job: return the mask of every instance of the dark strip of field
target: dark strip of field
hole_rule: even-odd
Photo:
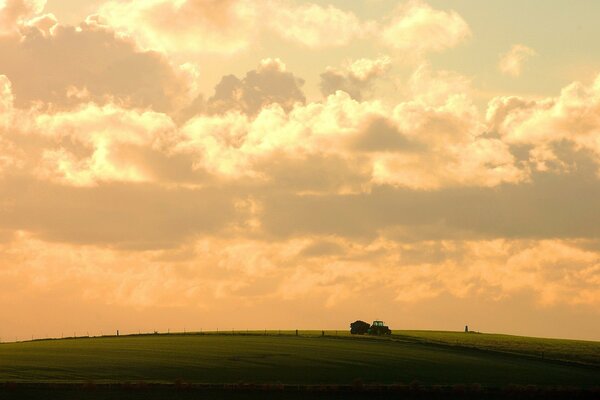
[[[134,400],[196,400],[200,399],[221,400],[230,399],[234,400],[303,399],[410,399],[544,399],[571,399],[594,400],[600,398],[600,389],[588,389],[561,387],[546,387],[510,385],[502,388],[486,388],[479,385],[456,385],[448,386],[438,385],[426,386],[415,383],[408,385],[399,384],[389,385],[355,383],[350,385],[300,385],[278,384],[188,384],[184,383],[166,384],[150,384],[143,382],[139,383],[105,384],[11,384],[0,385],[0,398],[5,399],[52,400],[78,400],[85,399],[98,400],[111,399]]]

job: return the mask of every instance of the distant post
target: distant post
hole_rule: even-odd
[[[116,331],[116,336],[119,336],[119,330]]]
[[[298,336],[298,331],[296,328],[295,335]]]
[[[324,329],[322,332],[322,335],[324,338],[325,334]]]
[[[466,325],[465,328],[465,333],[468,333],[469,332],[468,325]]]

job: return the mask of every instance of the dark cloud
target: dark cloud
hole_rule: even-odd
[[[387,187],[375,187],[371,193],[344,195],[301,195],[281,194],[265,198],[263,223],[266,232],[274,237],[285,237],[310,234],[335,235],[358,238],[373,238],[385,230],[396,230],[397,240],[415,240],[499,238],[594,238],[600,236],[600,213],[597,206],[600,202],[600,188],[595,177],[584,173],[559,175],[549,174],[535,174],[534,182],[518,185],[504,185],[494,188],[452,188],[424,191]]]
[[[323,96],[328,96],[335,93],[336,91],[341,90],[349,94],[354,100],[362,100],[363,96],[362,92],[366,89],[370,87],[371,82],[367,81],[363,81],[350,77],[335,70],[328,70],[320,75],[321,80],[320,85],[320,89]]]
[[[332,241],[323,240],[321,241],[316,241],[302,249],[298,255],[303,258],[320,257],[334,255],[338,255],[342,254],[344,250],[342,246]]]
[[[234,207],[235,196],[228,192],[208,189],[171,189],[149,184],[106,184],[98,187],[78,188],[56,185],[25,179],[12,179],[0,180],[0,188],[6,200],[0,210],[0,229],[29,231],[45,240],[85,244],[105,244],[123,248],[140,249],[160,248],[177,246],[188,238],[205,234],[217,235],[239,219],[244,217],[244,213]]]
[[[136,165],[155,181],[160,183],[201,185],[214,184],[217,179],[202,169],[193,169],[195,158],[192,154],[180,153],[169,154],[146,146],[128,145],[120,145],[114,147],[113,158],[116,160],[126,160],[128,165]]]
[[[385,118],[380,117],[376,117],[369,121],[360,134],[355,140],[353,144],[354,150],[370,152],[392,151],[409,151],[424,150],[424,146],[411,140],[401,133],[394,124]]]
[[[14,236],[14,232],[13,231],[5,230],[0,229],[0,244],[5,243],[7,243],[13,240]],[[1,208],[1,204],[0,202],[0,206]]]
[[[12,83],[16,106],[26,107],[36,102],[52,103],[57,109],[84,101],[94,101],[102,103],[110,100],[138,107],[149,107],[158,111],[172,111],[182,101],[187,89],[185,80],[178,76],[169,63],[164,57],[154,52],[144,52],[137,50],[133,42],[116,36],[114,32],[92,23],[83,23],[79,28],[58,25],[52,30],[52,34],[46,34],[34,27],[27,29],[22,38],[15,36],[0,37],[0,74],[6,75]]]
[[[334,193],[343,188],[353,188],[357,189],[369,182],[371,178],[371,170],[349,160],[331,155],[324,155],[314,154],[295,158],[279,153],[275,153],[254,167],[269,176],[269,188],[276,192],[279,188],[282,192],[293,193],[306,191],[327,192]]]
[[[287,71],[281,62],[277,60],[268,60],[269,64],[261,65],[257,70],[249,71],[244,78],[240,79],[233,75],[224,76],[215,89],[215,93],[208,101],[208,110],[213,113],[222,113],[231,110],[237,110],[252,115],[256,114],[266,105],[276,103],[280,105],[288,112],[295,103],[305,103],[305,97],[301,89],[304,80]]]
[[[342,69],[328,67],[326,71],[320,75],[321,80],[320,85],[321,93],[325,96],[329,96],[339,90],[346,92],[354,99],[360,101],[371,91],[377,79],[382,77],[391,66],[391,59],[386,56],[381,56],[375,59],[362,58],[346,64]]]

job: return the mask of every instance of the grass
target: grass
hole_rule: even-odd
[[[600,384],[599,343],[574,341],[526,338],[498,335],[408,331],[395,332],[391,338],[352,337],[345,332],[328,331],[323,338],[320,331],[284,332],[243,333],[150,335],[52,340],[0,344],[0,382],[72,383],[92,381],[98,383],[137,381],[164,383],[179,381],[198,383],[275,382],[300,384],[351,383],[357,379],[367,383],[407,383],[418,381],[425,385],[479,384],[491,387],[499,387],[511,384],[555,385],[589,387]],[[539,353],[540,348],[545,352],[544,360]]]
[[[600,366],[600,342],[575,340],[537,338],[496,334],[486,334],[438,331],[395,331],[395,336],[400,338],[411,339],[425,343],[437,343],[455,346],[526,355],[534,357]]]

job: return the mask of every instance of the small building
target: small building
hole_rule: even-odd
[[[363,335],[368,333],[370,326],[368,323],[360,320],[358,320],[350,324],[350,333],[352,334],[356,334]]]

